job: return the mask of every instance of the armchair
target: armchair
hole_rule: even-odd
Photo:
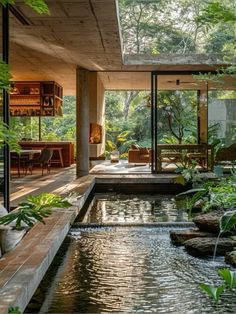
[[[145,148],[140,147],[137,145],[132,145],[128,152],[128,163],[135,163],[133,164],[140,163],[149,163],[151,160],[151,153],[150,155],[151,149],[149,148],[143,147]]]

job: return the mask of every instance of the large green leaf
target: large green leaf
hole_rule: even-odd
[[[234,289],[232,288],[236,287],[236,271],[232,271],[228,269],[220,269],[218,272],[218,273],[225,281],[227,286],[231,289]]]
[[[62,208],[66,208],[72,205],[65,199],[65,198],[59,195],[48,193],[43,193],[36,196],[28,196],[27,201],[19,204],[18,208],[14,211],[0,218],[0,224],[8,224],[16,220],[16,230],[20,230],[22,226],[22,221],[31,228],[37,220],[38,221],[45,224],[44,218],[49,216],[52,212],[52,207]]]
[[[63,197],[62,196],[50,193],[42,193],[42,194],[35,196],[29,196],[27,197],[27,201],[31,202],[32,204],[36,205],[41,208],[44,207],[53,207],[66,208],[71,206],[71,204]]]
[[[227,211],[220,219],[220,231],[221,233],[230,231],[231,230],[235,227],[236,223],[236,210],[232,211]]]
[[[50,14],[49,8],[48,7],[44,0],[24,0],[25,4],[29,6],[36,12],[40,14]],[[5,6],[7,4],[15,4],[15,1],[13,0],[0,0],[0,4],[1,4]]]
[[[200,283],[200,288],[216,301],[219,301],[220,296],[224,290],[226,286],[222,285],[218,287],[213,286],[202,283],[201,285]]]
[[[42,0],[24,0],[25,3],[29,6],[35,11],[40,14],[48,14],[49,16],[50,12],[49,9],[46,3]]]

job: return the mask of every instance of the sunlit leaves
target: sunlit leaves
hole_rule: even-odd
[[[48,7],[44,0],[24,0],[25,4],[32,8],[33,10],[39,14],[50,14],[49,8]],[[6,4],[10,4],[14,5],[15,3],[15,1],[13,0],[0,0],[0,4],[4,5],[5,6]]]
[[[0,147],[1,147],[5,144],[7,144],[8,145],[10,150],[13,151],[19,152],[20,151],[20,147],[18,143],[18,139],[17,135],[14,131],[10,130],[8,126],[5,124],[1,122],[0,125]]]
[[[52,208],[66,208],[72,205],[63,197],[58,195],[47,193],[43,193],[36,196],[28,196],[26,201],[19,204],[18,208],[14,211],[0,218],[0,224],[8,224],[14,221],[16,222],[15,228],[19,231],[22,227],[22,222],[24,222],[27,226],[32,227],[36,221],[38,221],[45,224],[44,218],[49,217],[52,213]]]
[[[232,289],[236,287],[236,271],[232,271],[228,269],[220,269],[218,272],[218,273],[224,280],[228,288]]]
[[[220,231],[221,233],[231,231],[236,225],[236,210],[232,211],[227,211],[220,219]]]
[[[40,14],[50,14],[49,9],[46,3],[42,0],[24,0],[25,3],[29,6],[35,11]]]
[[[217,302],[219,301],[221,295],[225,288],[225,287],[226,286],[222,285],[218,287],[213,286],[202,283],[201,285],[200,283],[200,288],[205,292],[212,298]]]
[[[1,61],[0,62],[0,89],[9,89],[10,85],[11,74],[10,73],[9,64],[8,66],[5,62]]]
[[[235,22],[236,20],[236,14],[232,9],[227,7],[223,4],[217,1],[213,1],[213,2],[208,3],[206,7],[203,9],[201,14],[197,17],[196,16],[196,21],[201,24],[213,25],[217,24],[221,22],[225,23],[230,22]]]

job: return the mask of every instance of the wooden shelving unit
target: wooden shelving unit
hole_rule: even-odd
[[[10,94],[10,115],[13,116],[62,116],[62,104],[63,90],[61,86],[57,83],[53,81],[17,81],[12,84],[12,88]]]

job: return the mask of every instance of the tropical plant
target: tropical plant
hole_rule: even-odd
[[[17,142],[18,140],[16,135],[13,131],[9,130],[8,126],[2,122],[0,122],[0,148],[5,143],[9,146],[11,150],[19,151],[20,148]],[[2,61],[0,61],[0,90],[9,90],[10,86],[10,82],[11,76],[9,65]],[[40,14],[44,13],[46,14],[50,14],[49,8],[48,7],[44,0],[24,0],[25,4],[29,6],[38,13]],[[8,4],[14,5],[15,1],[13,0],[0,0],[0,4],[4,6]]]
[[[236,271],[232,271],[228,269],[220,269],[219,271],[218,269],[218,274],[223,278],[226,284],[226,287],[232,290],[232,289],[236,287]]]
[[[8,126],[4,123],[0,123],[0,148],[4,146],[6,144],[9,146],[10,150],[14,151],[19,152],[20,148],[19,144],[18,143],[18,137],[16,133],[12,130],[10,130]]]
[[[25,4],[32,8],[35,11],[39,14],[50,14],[49,8],[48,7],[44,0],[24,0]],[[10,4],[14,5],[15,3],[15,1],[13,0],[0,0],[0,4],[4,5]]]
[[[25,202],[20,203],[16,210],[0,218],[0,224],[5,224],[3,225],[9,224],[14,221],[16,222],[15,229],[20,231],[22,228],[22,222],[24,222],[27,226],[32,227],[36,221],[38,221],[45,224],[44,218],[49,217],[52,213],[52,208],[57,207],[62,208],[66,208],[72,205],[65,199],[61,196],[53,194],[47,193],[43,193],[36,196],[28,196]]]
[[[200,288],[205,292],[217,302],[219,301],[221,295],[225,289],[225,285],[222,285],[217,287],[210,285],[202,283],[201,285],[200,283]]]
[[[224,284],[219,286],[215,286],[209,285],[204,283],[200,284],[200,288],[212,298],[217,302],[218,302],[224,290],[227,289],[233,290],[236,286],[236,271],[232,271],[228,269],[219,269],[218,272],[219,275],[223,278],[224,282]]]
[[[228,210],[232,208],[236,207],[236,182],[233,176],[227,179],[221,178],[217,181],[207,181],[198,189],[191,189],[178,195],[179,196],[189,195],[193,194],[192,197],[193,207],[196,202],[201,200],[202,211],[205,212],[212,210],[222,208],[220,209]]]
[[[114,150],[118,150],[120,153],[121,154],[125,154],[130,146],[136,142],[135,140],[129,138],[131,132],[129,131],[124,131],[118,134],[117,133],[117,132],[110,133],[107,137],[111,138],[106,141],[106,151],[109,153]]]
[[[220,219],[220,234],[231,231],[236,225],[236,210],[231,210],[233,211],[228,211],[224,213],[224,214]]]
[[[179,174],[175,180],[176,183],[180,184],[185,185],[188,183],[190,183],[195,187],[200,183],[202,182],[202,177],[201,179],[200,173],[196,166],[196,162],[194,161],[189,160],[184,154],[181,160],[177,165],[177,169],[174,171]]]

